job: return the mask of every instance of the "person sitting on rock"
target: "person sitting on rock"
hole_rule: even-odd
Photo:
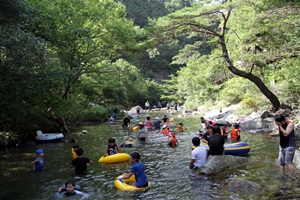
[[[225,137],[221,135],[221,130],[219,126],[214,126],[213,129],[213,133],[208,139],[208,145],[210,149],[209,152],[209,154],[213,156],[214,155],[223,155],[224,153],[224,151]]]

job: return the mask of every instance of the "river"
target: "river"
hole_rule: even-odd
[[[191,149],[191,139],[195,136],[199,126],[199,116],[191,116],[183,118],[175,119],[175,123],[183,122],[186,133],[177,133],[179,144],[175,149],[166,145],[167,137],[159,134],[152,133],[148,144],[136,143],[133,148],[122,148],[123,152],[129,153],[136,151],[141,152],[141,160],[144,164],[147,176],[152,185],[147,191],[136,193],[126,192],[115,189],[114,178],[121,174],[130,170],[131,166],[130,162],[115,164],[109,164],[97,163],[103,153],[108,137],[115,137],[118,145],[130,137],[135,137],[135,132],[123,132],[121,124],[113,125],[104,123],[80,127],[68,134],[65,139],[75,138],[84,150],[84,155],[94,161],[94,165],[87,166],[90,173],[87,177],[75,177],[76,182],[82,187],[82,191],[89,194],[91,199],[211,199],[285,199],[295,197],[300,197],[299,181],[292,181],[279,177],[279,167],[275,165],[275,160],[278,154],[278,138],[269,139],[266,134],[260,134],[242,133],[242,141],[248,142],[251,147],[249,158],[251,162],[245,166],[237,169],[227,171],[215,176],[207,176],[199,175],[193,170],[189,169]],[[35,147],[12,148],[1,154],[0,193],[0,199],[26,200],[55,199],[56,189],[67,180],[75,176],[70,169],[71,143],[49,143],[47,144],[39,144]],[[255,182],[262,186],[262,191],[258,194],[245,194],[229,192],[218,188],[219,184],[230,178],[239,178]],[[35,159],[35,153],[36,148],[43,148],[45,156],[44,171],[40,173],[30,172],[28,164]],[[151,114],[152,119],[157,116],[162,117],[162,113]],[[82,135],[82,130],[87,130],[87,134]],[[146,116],[139,118],[145,120]]]

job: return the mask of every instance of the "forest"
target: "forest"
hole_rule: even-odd
[[[190,109],[195,109],[200,105],[211,106],[226,106],[238,103],[242,104],[241,114],[263,108],[277,110],[283,105],[294,107],[299,106],[300,81],[300,2],[289,0],[125,0],[2,0],[0,4],[0,82],[0,109],[0,132],[15,132],[19,134],[34,133],[38,129],[54,131],[63,123],[74,125],[84,122],[98,121],[109,116],[116,105],[120,110],[137,105],[143,106],[147,100],[154,106],[161,100],[164,106],[168,101],[174,101]]]

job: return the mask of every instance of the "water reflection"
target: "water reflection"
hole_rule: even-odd
[[[90,173],[87,177],[75,177],[76,182],[81,186],[84,192],[90,194],[90,199],[206,199],[282,199],[294,197],[300,194],[298,181],[292,182],[287,179],[282,181],[279,177],[279,169],[274,163],[278,153],[278,139],[268,139],[264,134],[242,134],[242,141],[249,142],[251,147],[250,156],[251,162],[247,165],[237,169],[229,170],[216,176],[209,177],[197,174],[194,170],[189,169],[191,149],[191,139],[195,136],[199,126],[199,117],[174,119],[178,122],[182,122],[187,133],[177,133],[179,144],[176,148],[172,148],[167,145],[167,137],[155,132],[151,133],[149,143],[136,143],[133,148],[122,148],[123,152],[129,153],[136,151],[141,153],[141,161],[145,164],[146,173],[151,183],[151,187],[146,191],[138,193],[132,193],[117,190],[114,185],[114,178],[123,173],[130,171],[131,163],[107,164],[98,163],[98,159],[102,156],[108,137],[115,137],[118,144],[125,142],[129,137],[136,138],[136,132],[132,131],[128,132],[123,131],[120,124],[116,125],[104,124],[83,127],[68,135],[67,139],[74,138],[78,140],[78,144],[85,150],[84,155],[94,161],[94,165],[87,166]],[[35,199],[54,199],[57,188],[74,175],[70,168],[70,161],[72,144],[55,143],[57,144],[39,144],[37,147],[43,149],[45,153],[45,171],[39,174],[29,171],[28,163],[34,160],[36,147],[10,149],[7,153],[1,155],[1,166],[0,199],[12,199],[16,200]],[[262,186],[262,192],[257,195],[238,194],[219,189],[219,184],[227,179],[236,177],[256,182]],[[87,134],[81,135],[82,129],[87,130]]]

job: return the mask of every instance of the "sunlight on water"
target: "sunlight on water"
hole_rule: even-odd
[[[87,166],[90,173],[87,177],[75,177],[76,182],[81,186],[84,192],[90,194],[90,199],[214,199],[283,199],[300,197],[299,181],[292,182],[287,179],[279,179],[279,169],[275,162],[278,152],[278,139],[268,139],[265,134],[252,134],[242,133],[242,141],[250,143],[251,149],[249,158],[251,162],[244,166],[237,169],[232,169],[212,177],[198,175],[195,171],[188,169],[192,145],[191,141],[199,127],[199,116],[192,116],[177,119],[174,115],[176,125],[180,122],[184,123],[185,133],[176,134],[180,145],[174,149],[166,145],[167,137],[154,132],[150,136],[150,142],[146,144],[138,143],[132,149],[123,147],[122,152],[130,153],[136,151],[141,152],[141,161],[145,164],[146,173],[151,183],[151,187],[147,191],[135,193],[120,191],[116,189],[113,182],[115,177],[130,170],[131,163],[108,164],[98,163],[98,159],[102,156],[108,138],[113,137],[117,139],[117,144],[121,144],[130,137],[136,138],[135,132],[125,132],[121,129],[121,125],[101,124],[81,127],[68,135],[67,139],[76,138],[80,146],[85,150],[84,155],[94,161],[94,165]],[[35,199],[54,199],[57,188],[74,175],[70,169],[71,143],[54,143],[50,144],[40,144],[36,146],[43,149],[45,153],[45,171],[41,173],[30,172],[28,163],[34,160],[36,147],[9,149],[6,153],[1,155],[1,168],[0,199],[12,199],[16,200]],[[232,193],[218,188],[219,184],[230,178],[240,178],[258,183],[263,187],[261,193],[255,195]],[[158,116],[162,119],[163,113],[154,113],[151,118]],[[81,134],[82,130],[87,130],[88,134]],[[139,118],[145,120],[146,116]]]

